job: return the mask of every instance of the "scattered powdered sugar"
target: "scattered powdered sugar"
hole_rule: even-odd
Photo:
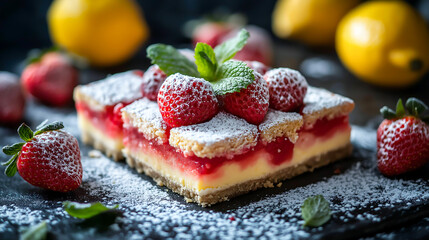
[[[429,185],[427,180],[419,179],[392,179],[384,177],[376,171],[374,146],[367,150],[360,148],[352,154],[356,160],[343,160],[352,164],[343,173],[305,183],[310,174],[320,175],[319,170],[288,181],[284,181],[281,187],[257,191],[220,204],[205,208],[186,202],[182,197],[158,186],[146,176],[138,173],[123,163],[106,158],[83,158],[84,178],[80,189],[85,192],[86,199],[95,199],[109,205],[120,204],[120,209],[124,211],[124,217],[117,220],[117,224],[109,229],[106,236],[116,236],[123,239],[163,238],[189,239],[234,239],[238,238],[293,239],[305,239],[329,230],[342,232],[342,226],[350,226],[356,223],[376,224],[386,218],[386,213],[406,210],[407,206],[429,203]],[[54,234],[76,234],[59,227],[68,223],[70,217],[62,210],[57,199],[49,198],[42,201],[42,205],[51,206],[46,210],[39,210],[40,206],[20,206],[12,205],[0,206],[0,232],[13,232],[16,226],[35,224],[43,220],[48,221]],[[310,229],[302,227],[300,207],[306,197],[320,194],[330,201],[333,213],[332,220],[322,227]],[[376,132],[353,126],[352,139],[355,146],[364,146],[361,142],[373,141]],[[79,239],[103,237],[92,232],[86,232]],[[428,226],[420,231],[429,231]],[[73,194],[68,200],[73,201]]]
[[[140,89],[143,79],[137,75],[132,72],[134,71],[125,72],[112,75],[104,79],[84,85],[80,86],[81,93],[89,97],[94,100],[103,105],[113,105],[122,102],[130,102],[134,100],[142,97],[141,89]]]

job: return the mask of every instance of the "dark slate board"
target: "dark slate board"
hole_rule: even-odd
[[[203,239],[268,238],[295,239],[347,239],[363,237],[382,239],[420,239],[429,238],[429,165],[415,172],[396,178],[386,178],[377,171],[375,155],[375,129],[381,120],[377,115],[380,107],[385,104],[393,106],[399,97],[417,96],[429,103],[425,91],[429,89],[427,79],[405,92],[391,91],[374,88],[353,78],[339,64],[335,57],[325,54],[315,55],[295,46],[290,48],[279,47],[278,65],[300,68],[313,86],[322,86],[355,99],[357,106],[351,117],[353,128],[352,140],[354,147],[353,155],[341,161],[284,182],[280,187],[259,190],[211,207],[204,208],[192,203],[188,203],[180,196],[156,185],[149,177],[139,174],[122,162],[115,162],[105,157],[93,158],[87,157],[92,148],[81,144],[84,169],[84,180],[80,188],[70,193],[57,193],[33,187],[17,176],[10,178],[0,174],[0,239],[17,239],[20,228],[46,220],[50,226],[50,239],[131,239],[154,238]],[[67,200],[81,202],[101,201],[106,204],[119,204],[125,215],[105,231],[79,226],[80,221],[69,216],[62,210],[62,202]],[[333,213],[332,219],[322,228],[303,228],[299,207],[306,197],[322,193],[330,202]],[[55,109],[30,101],[24,120],[33,127],[45,119],[64,121],[68,131],[79,137],[74,108]],[[10,144],[18,140],[15,129],[0,127],[0,145]],[[99,71],[83,71],[81,82],[91,81],[105,74]],[[0,160],[5,161],[6,157],[2,154]],[[124,66],[125,70],[134,66]]]

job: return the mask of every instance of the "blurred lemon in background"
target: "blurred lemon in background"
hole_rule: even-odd
[[[357,0],[279,0],[274,9],[272,23],[273,31],[279,38],[290,38],[304,43],[311,46],[334,46],[336,27],[343,16],[351,9],[360,2]]]
[[[130,58],[147,38],[149,33],[147,25],[144,19],[140,7],[132,0],[55,0],[50,7],[48,14],[48,19],[50,34],[54,43],[64,48],[71,53],[78,55],[88,60],[92,65],[103,66],[108,66],[118,64]]]
[[[371,1],[361,5],[345,16],[339,25],[336,35],[336,49],[339,56],[342,61],[347,68],[356,75],[366,81],[380,86],[395,87],[407,86],[416,82],[429,68],[429,31],[424,21],[412,7],[401,1]]]

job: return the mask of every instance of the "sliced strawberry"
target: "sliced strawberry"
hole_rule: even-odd
[[[286,112],[299,110],[298,109],[302,106],[304,98],[306,94],[308,86],[306,79],[297,71],[292,69],[286,68],[277,68],[269,71],[263,76],[268,85],[270,97],[270,107],[274,108],[274,109]]]
[[[179,127],[203,122],[209,120],[218,113],[218,102],[210,83],[203,79],[188,76],[177,73],[170,76],[165,80],[160,89],[158,95],[158,104],[163,120],[171,127]]]

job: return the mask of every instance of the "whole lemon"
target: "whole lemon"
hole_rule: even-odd
[[[345,16],[339,25],[336,35],[336,50],[341,60],[348,69],[363,80],[380,86],[395,87],[401,87],[410,85],[416,82],[429,68],[429,31],[424,21],[413,8],[404,2],[400,1],[370,1],[358,7]]]
[[[50,34],[54,43],[64,48],[68,51],[84,58],[88,60],[91,64],[99,66],[108,66],[118,64],[130,58],[148,37],[149,32],[141,10],[137,4],[132,0],[55,0],[50,7],[48,14],[48,21]]]
[[[288,38],[297,40],[311,46],[334,46],[336,28],[342,17],[351,9],[358,4],[359,0],[279,0],[275,6],[272,18],[272,25],[273,31],[279,38]]]

